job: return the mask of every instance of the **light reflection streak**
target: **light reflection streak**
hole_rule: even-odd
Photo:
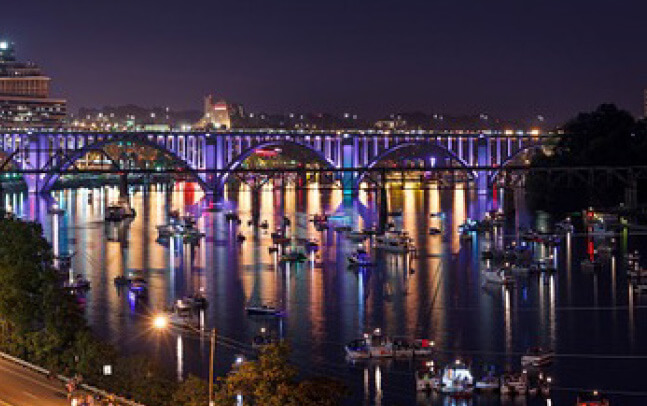
[[[178,382],[182,380],[184,367],[183,362],[184,353],[183,348],[183,341],[182,336],[178,333],[177,340],[176,348],[177,366],[177,378]]]

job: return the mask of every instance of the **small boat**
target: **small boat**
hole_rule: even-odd
[[[413,250],[412,240],[410,236],[404,231],[388,231],[383,235],[377,236],[375,240],[375,244],[376,248],[382,249],[389,252],[400,253],[407,253]]]
[[[479,391],[495,391],[500,389],[500,378],[494,375],[495,374],[491,371],[480,379],[476,381],[475,385],[475,389]]]
[[[119,286],[123,286],[127,285],[129,281],[128,278],[122,275],[118,275],[113,280],[115,285]]]
[[[514,264],[509,268],[512,273],[517,274],[527,274],[530,272],[530,268],[519,264]]]
[[[305,242],[304,247],[307,250],[305,251],[311,252],[318,251],[319,249],[319,245],[316,241],[312,240],[309,240]]]
[[[636,281],[633,282],[632,285],[633,290],[638,293],[647,292],[647,282],[643,279]]]
[[[341,233],[348,232],[352,231],[352,228],[350,226],[344,225],[340,225],[342,226],[336,226],[334,227],[334,231]]]
[[[556,268],[549,262],[545,260],[540,259],[532,262],[529,267],[529,272],[534,273],[552,273],[556,272]]]
[[[438,391],[441,386],[441,379],[437,372],[434,369],[434,363],[431,361],[426,364],[427,368],[417,371],[415,376],[416,380],[416,387],[417,391]]]
[[[360,359],[367,359],[371,357],[370,350],[366,339],[357,339],[348,343],[344,348],[348,357],[353,360]]]
[[[356,243],[360,243],[367,239],[368,235],[361,231],[350,231],[346,233],[346,238],[351,241]]]
[[[580,264],[582,272],[583,271],[590,272],[594,272],[600,269],[601,265],[600,261],[596,259],[587,258],[583,260],[582,260]]]
[[[554,352],[537,347],[530,347],[527,351],[521,358],[521,366],[528,366],[539,367],[549,365],[552,361],[554,356]]]
[[[284,314],[283,310],[275,306],[267,304],[257,304],[255,305],[249,305],[245,307],[247,314],[252,315],[275,316],[283,316]]]
[[[521,372],[523,373],[511,374],[506,374],[501,377],[500,388],[501,395],[526,395],[528,391],[528,379],[526,371]]]
[[[488,269],[483,270],[482,274],[486,283],[490,283],[502,285],[511,285],[515,282],[512,276],[506,274],[505,268],[495,269]]]
[[[299,251],[292,251],[282,255],[280,259],[281,262],[288,262],[301,263],[306,261],[307,257],[305,254]]]
[[[182,298],[176,300],[173,306],[175,310],[181,312],[186,311],[190,311],[204,309],[207,307],[208,303],[207,299],[200,295],[194,296],[186,296]]]
[[[448,394],[462,396],[469,396],[472,392],[474,388],[474,380],[469,368],[459,360],[457,360],[453,363],[445,367],[442,374],[440,392]]]
[[[48,214],[53,215],[61,215],[65,214],[65,210],[61,208],[56,204],[53,204],[48,210]]]
[[[440,235],[442,232],[439,228],[435,227],[430,227],[429,232],[430,235]]]
[[[409,358],[416,356],[424,357],[432,355],[432,350],[434,345],[433,341],[425,339],[418,339],[411,341],[404,338],[400,338],[392,339],[383,335],[379,328],[374,330],[371,334],[366,333],[363,338],[354,340],[345,346],[346,353],[350,359],[381,358],[400,357]]]
[[[239,219],[239,217],[235,212],[231,211],[227,211],[229,212],[225,213],[225,219],[228,221],[238,221]]]
[[[577,397],[577,401],[576,406],[609,406],[609,401],[607,397],[598,391],[594,391],[588,392],[580,392]]]
[[[351,254],[349,254],[347,258],[350,266],[356,266],[363,267],[376,265],[372,261],[366,250],[362,249],[363,248],[359,248]]]
[[[69,280],[64,283],[64,287],[71,290],[86,290],[90,289],[90,281],[79,274],[72,280]]]
[[[260,334],[253,337],[252,342],[252,347],[258,349],[277,342],[279,341],[278,338],[273,337],[270,333],[267,332],[265,328],[261,328]]]
[[[148,283],[147,282],[144,278],[140,277],[136,277],[130,280],[129,288],[131,292],[138,296],[146,296],[147,294]]]

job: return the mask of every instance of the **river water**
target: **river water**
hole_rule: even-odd
[[[629,289],[622,252],[645,246],[643,236],[625,233],[617,236],[618,250],[598,273],[585,273],[579,265],[590,246],[600,243],[577,233],[566,238],[553,254],[559,267],[555,275],[518,277],[514,288],[506,289],[482,284],[480,250],[494,241],[511,241],[520,226],[545,226],[546,217],[531,215],[525,210],[522,199],[504,195],[503,191],[480,193],[462,188],[417,190],[389,188],[389,210],[403,210],[402,218],[394,218],[395,226],[408,231],[416,242],[417,254],[405,256],[370,250],[378,266],[364,273],[348,269],[346,257],[356,245],[332,229],[319,233],[307,218],[316,213],[334,214],[333,224],[347,224],[356,229],[377,225],[376,193],[362,192],[358,198],[344,198],[341,191],[316,188],[274,190],[266,186],[259,195],[260,220],[267,220],[272,231],[287,216],[291,234],[318,240],[321,249],[302,264],[281,266],[267,249],[273,244],[268,231],[248,225],[254,200],[246,187],[229,194],[225,206],[241,215],[241,226],[227,221],[223,212],[202,212],[202,191],[193,183],[179,183],[171,190],[163,184],[131,187],[131,201],[138,214],[134,221],[120,226],[103,223],[104,208],[118,196],[117,188],[65,189],[51,193],[66,214],[49,216],[45,199],[23,193],[7,193],[5,205],[22,217],[40,221],[57,253],[74,252],[72,272],[85,275],[93,284],[85,299],[85,314],[95,332],[128,353],[154,356],[179,378],[191,373],[207,377],[210,340],[177,329],[162,335],[152,330],[150,315],[188,294],[203,293],[210,305],[200,316],[207,330],[215,326],[223,338],[217,345],[216,369],[218,376],[228,372],[237,354],[252,356],[251,341],[262,327],[289,341],[293,350],[291,358],[304,376],[325,375],[343,379],[353,392],[348,405],[496,405],[573,405],[578,389],[600,389],[608,392],[614,405],[647,405],[642,367],[647,367],[647,299]],[[535,344],[554,349],[558,356],[547,372],[556,386],[551,399],[530,398],[502,401],[496,396],[478,396],[469,401],[454,401],[449,398],[416,393],[414,374],[418,361],[347,362],[342,345],[377,327],[388,335],[433,339],[437,349],[436,364],[443,364],[459,358],[470,363],[476,376],[482,364],[494,364],[499,369],[520,370],[520,354]],[[168,247],[157,243],[156,226],[167,222],[170,209],[193,214],[205,236],[198,247],[172,240]],[[506,228],[493,237],[477,237],[472,241],[460,241],[456,229],[467,218],[480,218],[489,209],[503,209],[506,214]],[[113,283],[115,276],[141,271],[149,283],[149,299],[141,303]],[[288,314],[280,320],[246,316],[245,304],[260,301],[282,302]],[[443,228],[443,236],[428,235],[430,226]],[[543,247],[535,247],[535,256],[549,255]],[[247,238],[242,244],[235,240],[239,232]],[[430,217],[430,213],[444,212],[442,217]]]

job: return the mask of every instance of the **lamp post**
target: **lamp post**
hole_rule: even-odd
[[[214,406],[215,402],[213,398],[214,364],[216,349],[217,328],[213,327],[210,333],[210,351],[209,374],[208,393],[209,391],[209,406]],[[153,327],[158,330],[166,330],[170,326],[170,322],[168,316],[162,314],[154,317],[153,322]],[[201,335],[205,332],[187,324],[187,327],[194,332]]]

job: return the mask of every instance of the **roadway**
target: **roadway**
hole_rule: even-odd
[[[49,381],[45,376],[0,358],[0,406],[69,406],[63,383],[59,381]]]

